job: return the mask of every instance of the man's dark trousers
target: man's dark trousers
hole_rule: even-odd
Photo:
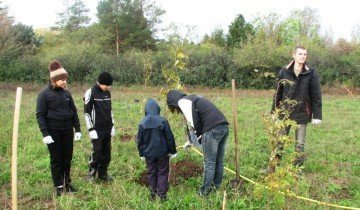
[[[95,139],[91,140],[93,145],[93,150],[91,156],[90,154],[89,163],[89,172],[94,171],[94,172],[98,171],[98,173],[99,177],[106,176],[108,167],[111,160],[111,129],[107,129],[105,130],[96,130],[98,135],[98,139]]]

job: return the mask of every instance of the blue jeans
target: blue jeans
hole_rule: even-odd
[[[217,126],[211,130],[204,133],[202,140],[202,146],[204,157],[204,178],[202,186],[200,188],[200,192],[204,195],[210,194],[212,187],[219,188],[222,182],[224,171],[224,159],[226,144],[229,132],[227,124],[222,124]]]

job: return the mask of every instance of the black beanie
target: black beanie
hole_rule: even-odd
[[[109,86],[113,84],[113,76],[108,72],[103,72],[99,74],[98,79],[98,83],[100,84]]]

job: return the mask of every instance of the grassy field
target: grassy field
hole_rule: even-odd
[[[170,188],[167,202],[150,201],[148,189],[138,183],[138,179],[145,169],[145,163],[139,159],[134,141],[120,141],[121,137],[128,135],[135,135],[139,121],[144,115],[143,108],[145,101],[149,96],[160,100],[160,88],[130,88],[116,87],[112,88],[113,108],[117,133],[113,141],[112,156],[109,171],[115,180],[112,184],[88,183],[85,179],[87,171],[87,162],[91,147],[84,121],[82,98],[84,91],[89,87],[69,87],[77,106],[83,134],[81,141],[75,143],[72,170],[72,181],[79,192],[58,197],[54,197],[50,171],[48,148],[44,144],[36,121],[35,112],[37,93],[44,87],[24,85],[19,132],[18,165],[18,204],[21,209],[42,209],[47,208],[76,209],[218,209],[222,207],[224,190],[228,194],[226,205],[228,209],[277,209],[277,205],[265,191],[261,196],[253,194],[254,186],[245,182],[245,189],[240,192],[226,185],[236,177],[232,173],[226,172],[223,186],[221,190],[204,199],[197,196],[197,191],[202,181],[201,175],[183,181],[178,185]],[[302,176],[293,192],[301,196],[345,206],[360,207],[360,96],[333,95],[323,94],[323,123],[319,126],[308,125],[306,153],[307,157]],[[270,109],[272,91],[238,91],[237,103],[240,147],[240,174],[261,183],[263,178],[258,171],[268,163],[268,142],[261,116]],[[1,120],[0,126],[0,208],[7,209],[11,208],[10,167],[12,130],[15,95],[15,86],[8,88],[2,85],[0,91],[1,100],[0,105]],[[229,121],[232,122],[231,91],[224,89],[190,89],[186,92],[202,94],[213,101],[225,114]],[[174,116],[165,109],[163,99],[160,103],[162,108],[161,113],[169,119],[179,147],[184,143],[184,132],[181,116]],[[286,198],[284,209],[330,209],[328,207],[292,198]],[[226,159],[226,166],[234,170],[234,144],[233,125],[231,124]],[[196,153],[179,149],[178,155],[171,163],[183,160],[190,160],[202,166],[202,158]]]

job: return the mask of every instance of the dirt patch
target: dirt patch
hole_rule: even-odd
[[[183,160],[181,161],[180,161],[170,165],[170,171],[169,182],[171,186],[175,186],[184,182],[192,177],[197,177],[202,175],[203,171],[203,167],[193,162],[187,160]],[[141,173],[141,174],[139,178],[138,183],[145,186],[148,186],[147,179],[147,172],[146,170]]]
[[[135,137],[135,136],[128,134],[124,133],[126,134],[121,135],[119,138],[120,141],[124,142],[128,142],[136,138]]]

